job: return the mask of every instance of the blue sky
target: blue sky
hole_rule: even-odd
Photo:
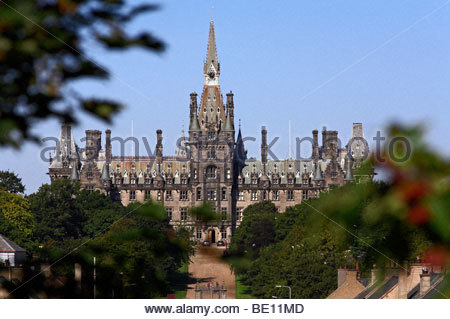
[[[276,136],[280,137],[273,150],[281,159],[288,156],[288,121],[291,121],[293,139],[311,135],[311,130],[326,127],[340,131],[338,136],[346,142],[350,134],[353,122],[362,122],[367,137],[372,137],[393,121],[424,124],[428,130],[427,139],[438,150],[444,154],[450,154],[449,106],[450,102],[450,18],[450,0],[403,0],[387,1],[335,0],[269,1],[265,0],[189,1],[170,0],[159,2],[162,6],[160,11],[142,16],[129,26],[130,33],[142,30],[150,31],[167,43],[167,51],[158,55],[137,49],[125,53],[107,52],[91,43],[85,44],[90,56],[112,72],[111,80],[101,82],[83,81],[74,86],[85,95],[106,96],[123,102],[127,107],[110,126],[82,114],[82,123],[73,130],[77,140],[83,138],[85,129],[112,129],[113,136],[130,136],[132,119],[135,137],[146,136],[154,145],[156,129],[163,129],[165,155],[173,154],[182,124],[188,125],[189,105],[189,92],[201,93],[203,82],[202,66],[205,58],[210,15],[213,4],[218,53],[221,64],[221,87],[223,95],[231,89],[235,94],[235,116],[242,119],[242,131],[245,136],[256,136],[257,141],[246,145],[250,156],[259,157],[260,126],[267,126],[270,140]],[[39,159],[41,147],[30,143],[25,145],[20,152],[2,148],[0,168],[16,171],[23,179],[28,193],[36,191],[41,184],[50,182],[47,173],[48,165]],[[42,136],[59,136],[59,122],[48,121],[40,124],[35,130]]]

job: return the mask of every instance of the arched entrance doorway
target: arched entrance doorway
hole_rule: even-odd
[[[216,243],[216,233],[214,229],[210,229],[208,233],[209,241],[212,243]]]

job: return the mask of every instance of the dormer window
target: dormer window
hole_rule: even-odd
[[[120,171],[120,164],[117,164],[116,167],[116,172],[119,173]]]

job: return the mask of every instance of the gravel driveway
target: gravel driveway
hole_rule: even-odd
[[[189,274],[194,278],[203,286],[207,285],[210,280],[214,285],[217,281],[221,285],[223,280],[227,288],[227,299],[235,299],[235,278],[234,273],[231,273],[230,266],[221,260],[224,249],[211,246],[213,247],[198,247],[195,254],[192,258],[192,263],[189,264]],[[195,299],[195,283],[188,286],[186,298],[189,299]]]

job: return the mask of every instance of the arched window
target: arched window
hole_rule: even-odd
[[[216,167],[214,166],[208,166],[206,170],[206,175],[208,179],[215,179],[216,177]]]

